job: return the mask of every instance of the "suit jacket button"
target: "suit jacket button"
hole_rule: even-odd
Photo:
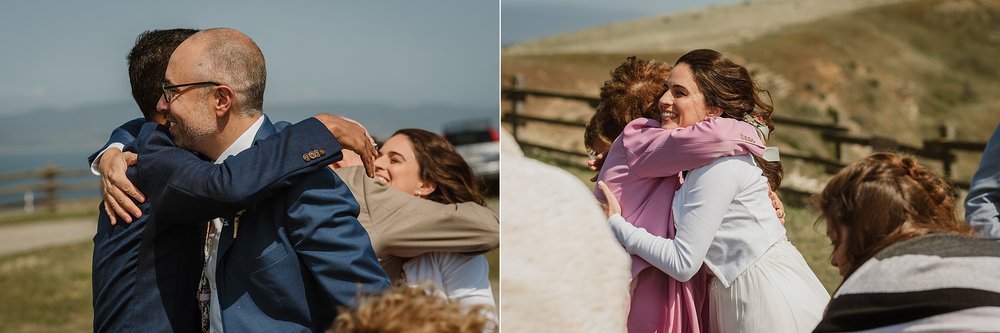
[[[302,157],[305,162],[309,162],[311,159],[308,153],[306,155],[305,153]]]
[[[325,149],[321,149],[317,150],[319,154],[319,156],[325,156]]]

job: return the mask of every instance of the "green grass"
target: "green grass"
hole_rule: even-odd
[[[792,207],[786,206],[786,220],[785,225],[790,242],[795,245],[813,271],[831,294],[839,286],[841,279],[837,269],[830,264],[830,255],[833,249],[825,233],[825,227],[822,223],[814,227],[818,214],[802,207]]]
[[[37,211],[31,214],[16,210],[12,211],[7,211],[0,213],[0,226],[19,224],[32,222],[62,220],[60,219],[91,217],[96,220],[98,212],[97,208],[99,203],[99,199],[90,199],[86,200],[64,203],[60,203],[56,212],[49,212],[43,207],[37,207]]]
[[[91,280],[93,244],[90,240],[71,245],[61,246],[31,252],[0,257],[0,299],[0,332],[85,332],[92,331],[93,314],[92,309],[92,291]],[[495,249],[485,254],[490,266],[490,279],[496,301],[499,302],[499,249]]]
[[[84,332],[91,331],[93,316],[91,302],[92,298],[91,283],[91,261],[93,245],[89,240],[77,244],[62,246],[26,253],[0,257],[0,298],[0,332]]]

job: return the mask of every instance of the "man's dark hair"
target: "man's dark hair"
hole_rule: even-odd
[[[200,30],[193,29],[168,29],[166,30],[151,30],[141,33],[137,38],[134,46],[127,56],[129,77],[133,96],[144,116],[149,119],[156,110],[156,105],[163,92],[159,86],[164,80],[165,72],[171,55],[176,48],[186,39]]]

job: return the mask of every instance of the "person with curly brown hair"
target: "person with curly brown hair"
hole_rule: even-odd
[[[495,328],[481,312],[487,310],[484,306],[466,308],[454,301],[439,297],[432,292],[427,291],[428,287],[400,285],[381,294],[361,298],[357,309],[345,311],[338,315],[328,333],[469,333],[496,332]]]
[[[821,221],[825,221],[827,234],[833,245],[831,264],[838,268],[844,279],[829,304],[823,318],[814,332],[901,332],[980,332],[995,331],[1000,325],[1000,289],[996,282],[1000,280],[1000,243],[972,238],[973,232],[969,225],[957,218],[955,192],[949,183],[912,158],[889,153],[880,153],[872,155],[845,168],[832,178],[820,194],[818,205],[822,212]]]
[[[584,143],[586,147],[596,153],[602,153],[606,152],[612,142],[618,137],[629,122],[639,118],[658,119],[660,113],[656,109],[656,100],[664,91],[664,86],[670,71],[669,64],[638,58],[632,55],[612,71],[610,79],[604,82],[600,90],[600,102],[588,125]],[[608,147],[600,146],[600,142],[606,142]]]

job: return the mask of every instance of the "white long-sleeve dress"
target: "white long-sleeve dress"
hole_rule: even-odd
[[[628,252],[639,256],[672,277],[682,281],[689,279],[704,265],[714,274],[710,289],[710,311],[713,332],[809,332],[817,325],[830,296],[794,246],[789,243],[768,196],[767,180],[749,155],[719,158],[707,165],[690,171],[674,198],[672,210],[676,221],[675,239],[658,237],[625,221],[620,215],[613,215],[609,221],[616,236]]]

